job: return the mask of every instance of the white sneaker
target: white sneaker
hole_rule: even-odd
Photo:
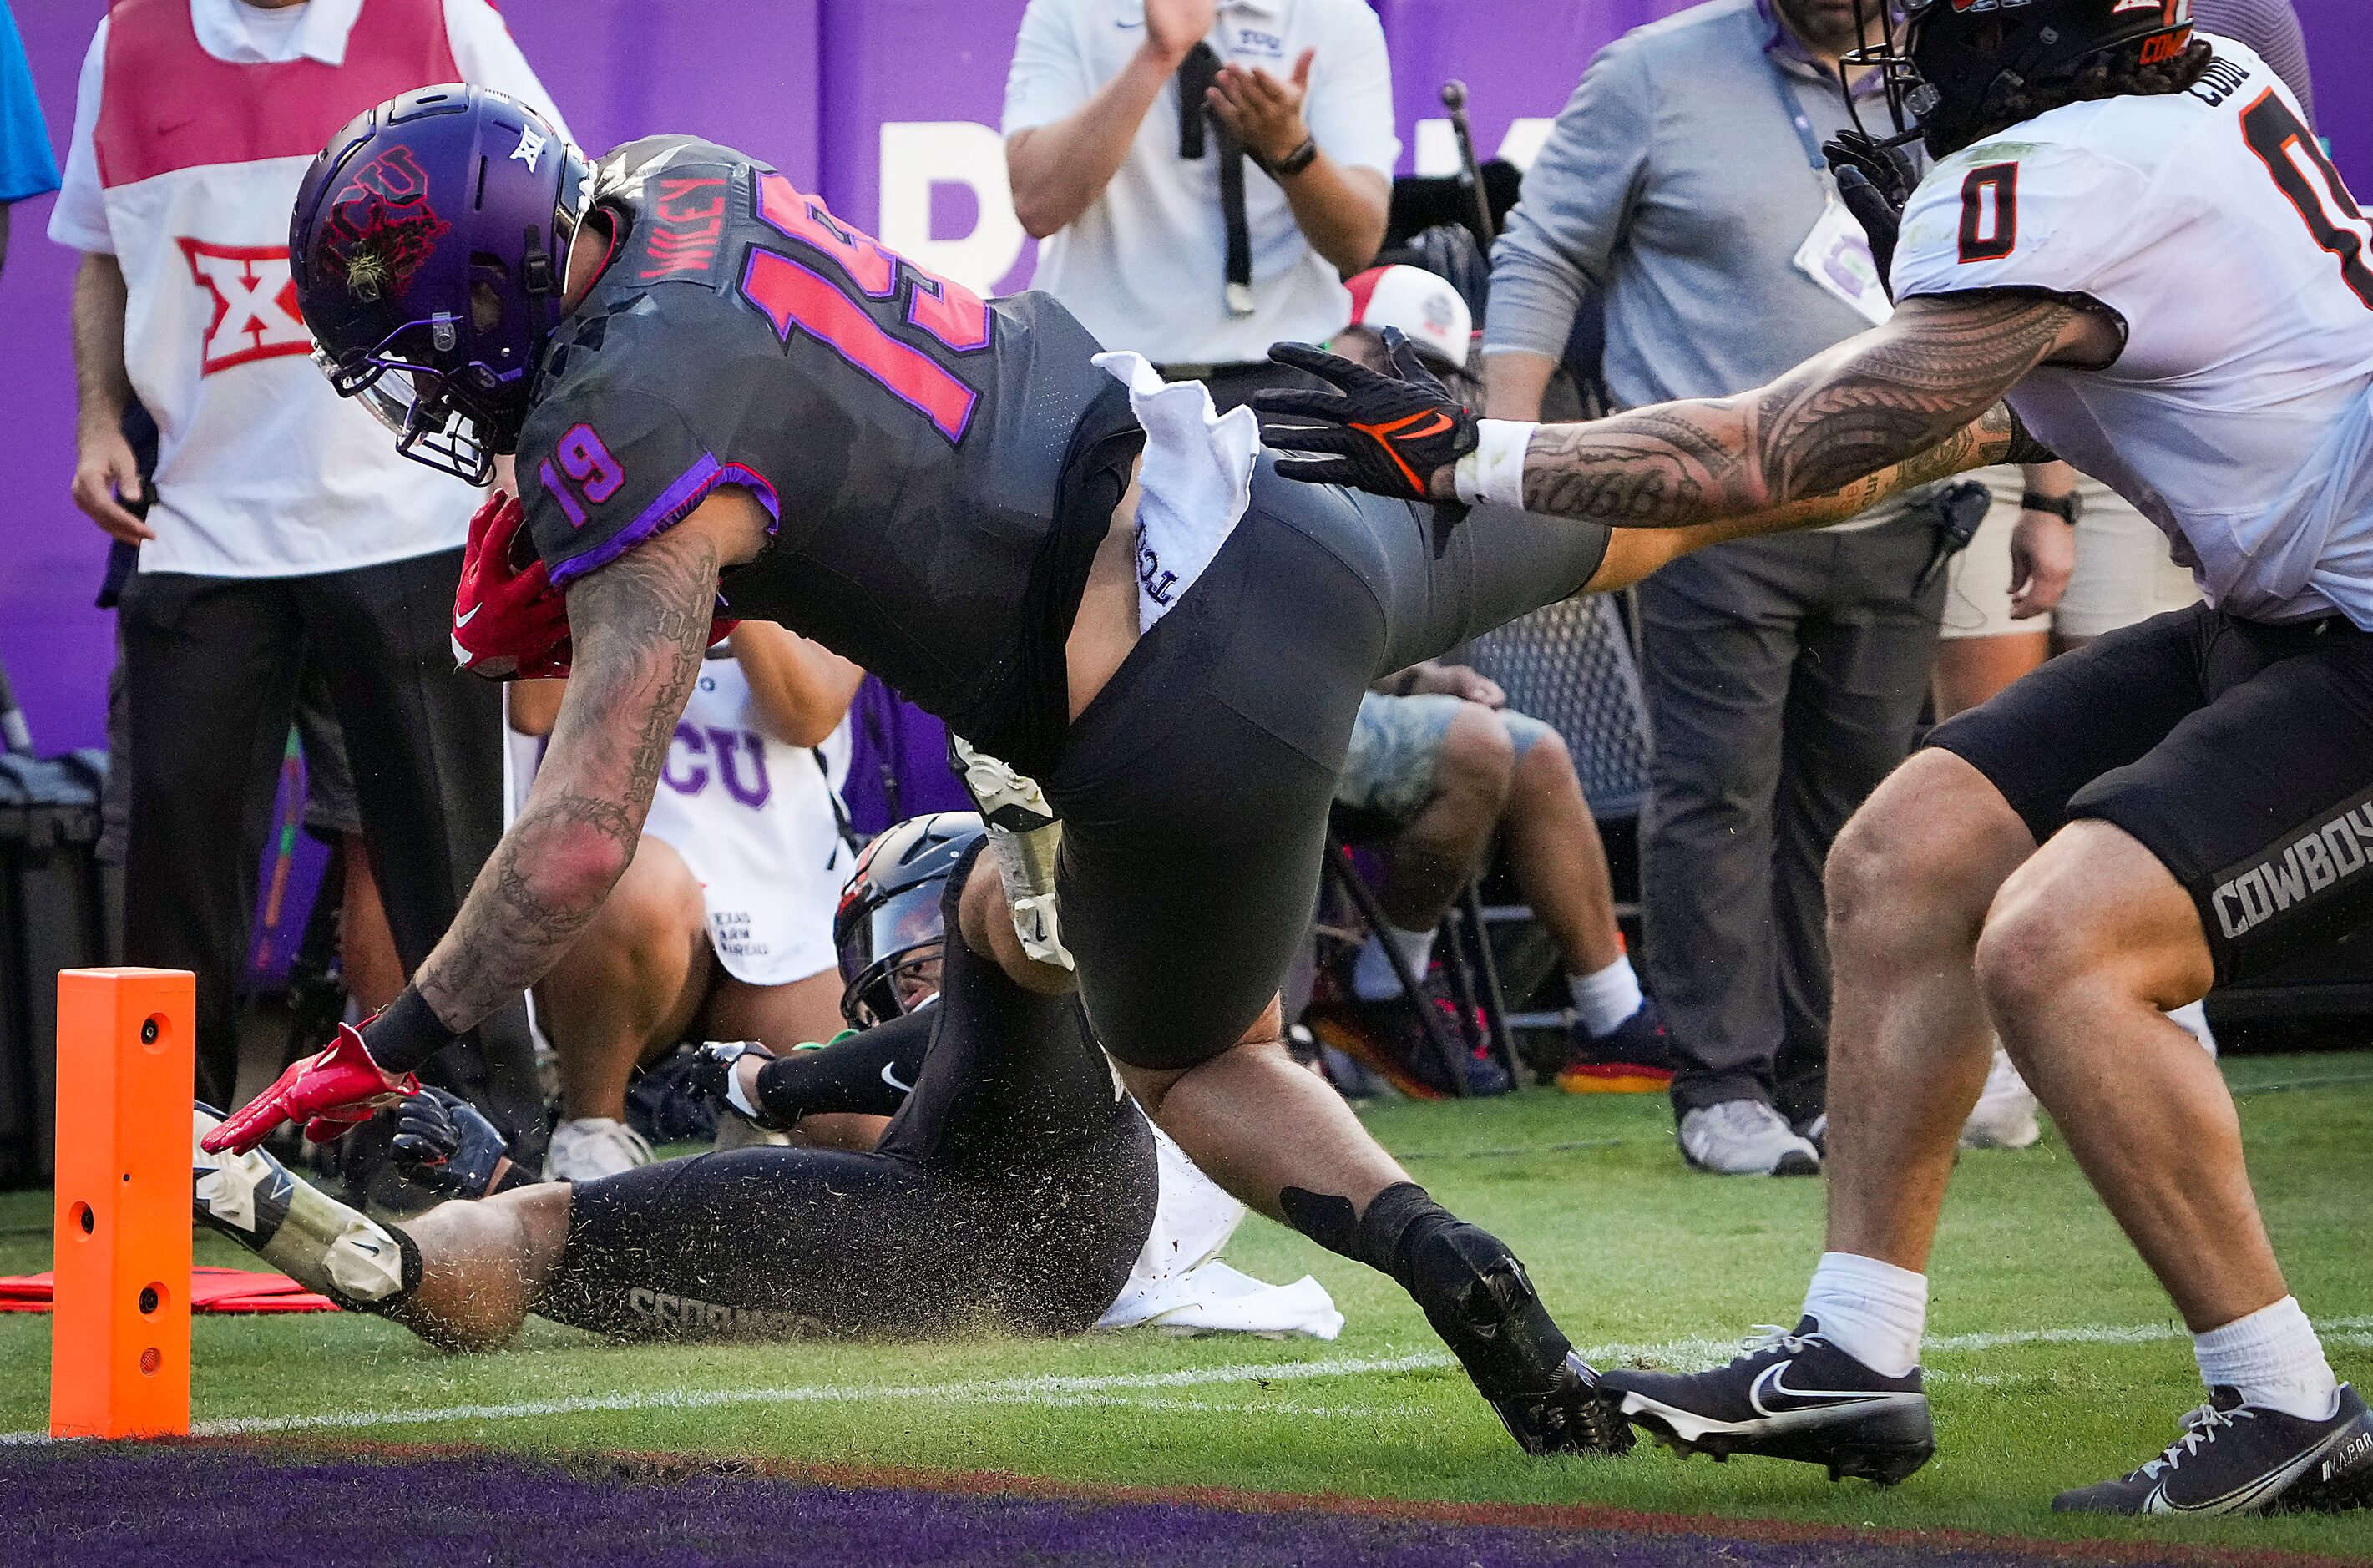
[[[788,1133],[762,1128],[728,1106],[718,1117],[713,1147],[719,1151],[757,1146],[789,1146],[790,1140]]]
[[[621,1173],[651,1163],[653,1154],[648,1141],[623,1122],[611,1118],[588,1117],[561,1120],[553,1131],[544,1169],[545,1180],[587,1181]]]
[[[1985,1085],[1958,1138],[1962,1148],[2022,1150],[2037,1141],[2040,1135],[2037,1099],[2001,1045],[1996,1042]]]
[[[2010,1051],[2004,1051],[2000,1041],[1995,1041],[1993,1065],[1986,1069],[1986,1085],[1977,1093],[1977,1102],[1960,1129],[1961,1148],[2026,1148],[2044,1133],[2036,1122],[2036,1093],[2010,1061]]]
[[[2213,1059],[2218,1056],[2218,1045],[2205,1013],[2204,1001],[2195,1001],[2167,1012],[2166,1016],[2193,1036]]]
[[[1811,1175],[1818,1173],[1821,1158],[1812,1143],[1796,1134],[1775,1108],[1758,1100],[1739,1099],[1690,1110],[1680,1120],[1677,1138],[1686,1161],[1692,1168],[1717,1174],[1748,1175]]]

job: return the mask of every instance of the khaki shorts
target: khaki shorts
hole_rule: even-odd
[[[1953,560],[1940,635],[1945,639],[2002,637],[2052,631],[2065,637],[2088,638],[2200,601],[2201,594],[2189,570],[2175,564],[2164,534],[2128,502],[2097,481],[2080,477],[2077,489],[2084,507],[2077,528],[2075,572],[2058,607],[2048,614],[2021,621],[2011,619],[2011,542],[2025,482],[2017,468],[1992,468],[1979,473],[1996,500],[1971,544]]]
[[[1336,803],[1402,825],[1415,817],[1432,798],[1440,757],[1450,726],[1467,703],[1461,698],[1438,693],[1395,696],[1370,692],[1362,698],[1346,761],[1336,789]],[[1549,729],[1545,722],[1504,708],[1499,711],[1519,762]]]

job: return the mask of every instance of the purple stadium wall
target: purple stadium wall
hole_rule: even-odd
[[[1017,287],[1028,276],[1029,248],[1008,210],[996,129],[1019,0],[508,0],[505,13],[583,144],[600,148],[649,131],[694,130],[770,158],[799,181],[814,181],[838,212],[924,263],[983,287]],[[13,498],[0,535],[0,651],[43,751],[99,743],[112,628],[91,604],[106,542],[68,501],[75,410],[67,307],[75,258],[44,238],[50,200],[17,207],[8,264],[1,280],[0,472]],[[1594,50],[1625,29],[1680,7],[1673,0],[1375,0],[1393,47],[1406,166],[1436,172],[1452,154],[1433,93],[1449,76],[1469,83],[1480,151],[1528,153]],[[2296,0],[2307,21],[2323,123],[2340,166],[2361,190],[2373,185],[2373,39],[2350,25],[2366,0]],[[102,7],[96,0],[14,0],[55,146],[65,145],[78,65]]]

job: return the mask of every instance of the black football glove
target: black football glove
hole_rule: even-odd
[[[759,1043],[744,1041],[709,1042],[696,1047],[685,1083],[690,1093],[713,1102],[719,1109],[740,1117],[743,1114],[729,1098],[729,1086],[742,1059],[754,1055],[766,1060],[774,1059],[776,1054]],[[764,1115],[763,1104],[760,1117],[743,1118],[769,1132],[788,1130],[789,1125]]]
[[[468,1102],[438,1088],[425,1087],[401,1103],[397,1110],[397,1129],[389,1152],[400,1174],[418,1186],[450,1197],[473,1199],[535,1182],[535,1176],[508,1160],[507,1145],[496,1128]]]
[[[1845,131],[1823,146],[1823,153],[1836,177],[1841,199],[1864,229],[1883,285],[1892,299],[1891,269],[1900,230],[1901,210],[1917,182],[1916,170],[1900,151],[1854,131]]]
[[[1385,328],[1383,333],[1395,374],[1385,376],[1309,345],[1280,343],[1269,351],[1271,360],[1316,376],[1339,390],[1303,389],[1261,391],[1251,399],[1261,418],[1263,442],[1274,449],[1305,455],[1280,459],[1278,473],[1305,482],[1339,484],[1405,501],[1428,502],[1432,474],[1476,449],[1479,441],[1477,419],[1420,361],[1415,345],[1397,329]]]

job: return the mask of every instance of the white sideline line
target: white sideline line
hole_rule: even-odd
[[[683,1391],[665,1390],[398,1410],[354,1410],[301,1415],[221,1419],[193,1423],[193,1436],[236,1436],[305,1431],[544,1418],[586,1413],[707,1409],[730,1406],[914,1401],[1065,1408],[1112,1405],[1216,1413],[1347,1414],[1347,1408],[1264,1402],[1212,1405],[1154,1401],[1129,1397],[1132,1393],[1234,1383],[1295,1381],[1448,1368],[1455,1363],[1446,1353],[1422,1352],[1402,1356],[1233,1363],[1146,1374],[1060,1375],[906,1386],[840,1385]],[[2164,1323],[1972,1332],[1930,1338],[1923,1354],[1957,1354],[2035,1345],[2158,1343],[2190,1338],[2179,1326]],[[1715,1364],[1736,1352],[1737,1340],[1700,1336],[1649,1343],[1611,1343],[1581,1349],[1584,1358],[1598,1364],[1642,1359],[1666,1365]],[[2373,1315],[2325,1319],[2319,1327],[2328,1342],[2373,1349]],[[43,1432],[0,1433],[0,1445],[39,1445],[53,1441]]]

